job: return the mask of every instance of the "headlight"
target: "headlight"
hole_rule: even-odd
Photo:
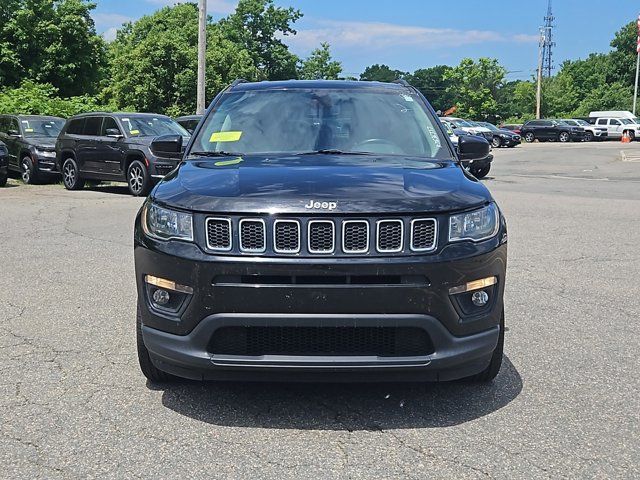
[[[142,214],[142,224],[145,234],[151,237],[163,240],[174,239],[189,241],[193,241],[193,223],[191,214],[177,211],[161,207],[152,203],[147,203],[144,208]]]
[[[49,151],[36,148],[35,147],[35,152],[37,156],[49,158],[53,158],[57,155],[55,151]]]
[[[470,212],[450,216],[449,235],[450,242],[466,240],[479,241],[493,237],[497,233],[499,226],[497,207],[492,203],[486,207]]]
[[[511,135],[505,134],[503,133],[499,135],[501,137],[507,139],[511,137]]]

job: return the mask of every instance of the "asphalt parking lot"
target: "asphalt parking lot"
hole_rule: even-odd
[[[509,261],[506,300],[506,360],[495,383],[484,387],[462,383],[418,385],[201,384],[188,382],[163,388],[146,383],[138,368],[135,350],[135,297],[131,223],[142,200],[130,197],[124,187],[98,187],[70,193],[58,185],[25,186],[13,179],[0,195],[0,477],[7,478],[305,478],[636,478],[640,476],[640,380],[638,359],[640,304],[640,161],[620,161],[620,142],[580,144],[535,144],[497,151],[494,167],[485,182],[501,205],[509,223]],[[640,159],[640,142],[624,146],[628,160]]]

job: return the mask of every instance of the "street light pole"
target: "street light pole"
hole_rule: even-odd
[[[206,56],[206,33],[207,15],[206,0],[199,0],[198,49],[197,89],[197,114],[203,114],[205,110],[205,78]]]

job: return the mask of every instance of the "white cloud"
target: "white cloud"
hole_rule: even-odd
[[[539,41],[539,35],[525,34],[515,34],[517,35],[513,35],[513,40],[519,43],[538,43]]]
[[[402,25],[378,22],[371,22],[316,20],[312,28],[298,30],[298,35],[285,37],[286,42],[295,47],[307,50],[315,48],[322,42],[328,42],[335,48],[352,48],[381,49],[391,47],[411,46],[427,49],[454,47],[491,42],[504,42],[509,41],[528,42],[533,40],[526,35],[506,35],[495,31],[475,30],[462,30],[447,28],[434,28]]]
[[[117,34],[118,28],[119,27],[110,27],[102,33],[102,37],[107,41],[110,42],[114,40],[115,40]]]
[[[234,0],[207,0],[207,10],[208,14],[222,14],[227,15],[233,13],[235,10],[238,2]],[[174,5],[178,3],[185,3],[185,0],[145,0],[150,3],[163,6],[170,5]]]
[[[107,13],[97,12],[92,15],[94,21],[98,27],[108,27],[119,26],[134,19],[125,15],[118,14],[114,13]]]

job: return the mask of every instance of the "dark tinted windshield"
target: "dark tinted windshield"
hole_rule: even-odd
[[[121,118],[121,122],[128,136],[137,137],[168,135],[180,135],[186,137],[190,135],[184,128],[168,117],[138,116],[132,115],[132,116]]]
[[[297,89],[241,92],[231,92],[224,95],[215,109],[207,118],[192,147],[192,152],[206,152],[227,151],[247,154],[258,153],[287,153],[292,154],[328,150],[395,155],[406,155],[445,159],[452,158],[446,142],[435,117],[430,114],[418,96],[402,92],[380,89]]]
[[[66,121],[62,120],[50,120],[30,119],[20,120],[24,137],[46,137],[57,138]]]

